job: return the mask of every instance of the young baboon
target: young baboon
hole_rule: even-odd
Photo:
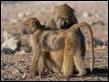
[[[94,54],[92,38],[93,40],[93,34],[91,28],[88,24],[84,22],[73,25],[72,27],[66,30],[65,29],[55,30],[46,29],[46,27],[42,26],[38,20],[36,19],[38,18],[30,18],[26,20],[24,24],[25,24],[27,32],[31,34],[30,38],[32,46],[33,51],[33,55],[32,62],[30,69],[30,73],[29,75],[30,77],[35,75],[35,72],[37,68],[40,76],[43,72],[45,65],[51,70],[54,70],[58,72],[58,69],[60,69],[53,64],[56,62],[52,62],[50,58],[50,56],[47,60],[45,56],[48,55],[47,52],[57,52],[63,50],[62,56],[63,61],[62,68],[61,70],[64,76],[68,77],[72,75],[73,75],[74,69],[75,67],[79,73],[75,75],[78,76],[82,76],[86,73],[82,57],[81,43],[81,39],[79,37],[78,32],[77,34],[78,28],[85,27],[89,28],[88,29],[89,36],[91,47],[91,67],[94,67],[92,66],[94,63]],[[59,55],[61,54],[55,54],[55,56]],[[44,60],[43,58],[45,58],[45,62]],[[43,63],[44,61],[45,63],[45,64]],[[42,64],[37,64],[40,63]]]

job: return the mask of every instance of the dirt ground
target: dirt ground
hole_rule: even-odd
[[[80,1],[47,1],[22,1],[2,1],[1,4],[1,80],[4,81],[108,81],[108,2],[104,1],[94,1],[90,2],[88,1],[84,2]],[[46,24],[45,23],[52,14],[53,12],[53,8],[57,5],[64,4],[62,3],[66,3],[70,6],[75,9],[75,13],[79,22],[81,21],[85,21],[87,22],[91,25],[93,32],[94,38],[95,64],[95,68],[93,74],[89,72],[89,52],[87,51],[85,58],[85,65],[87,72],[88,73],[84,76],[80,77],[76,77],[66,78],[62,77],[57,74],[50,73],[43,77],[34,76],[36,77],[29,79],[27,78],[30,62],[31,64],[31,56],[32,58],[31,49],[31,44],[30,46],[28,35],[23,35],[21,32],[22,22],[26,19],[30,17],[36,17],[40,20],[42,24]],[[8,51],[4,48],[8,48],[10,51],[11,52],[6,52]],[[13,44],[11,45],[5,46],[7,45],[5,44]],[[12,50],[13,48],[13,52]]]

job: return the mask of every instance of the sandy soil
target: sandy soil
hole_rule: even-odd
[[[1,51],[1,80],[4,81],[10,81],[8,80],[17,81],[41,81],[85,81],[108,81],[108,2],[104,1],[100,2],[101,1],[96,2],[96,1],[91,2],[85,1],[87,2],[77,1],[58,1],[60,2],[54,1],[48,1],[50,2],[42,1],[37,1],[33,2],[29,1],[24,2],[16,1],[11,2],[9,1],[6,2],[2,1],[1,4],[1,44],[4,44],[4,42],[9,40],[10,37],[14,37],[19,43],[17,46],[17,48],[14,53],[3,53],[6,51]],[[75,13],[79,22],[82,21],[87,21],[91,26],[94,34],[94,38],[95,48],[94,47],[95,53],[95,66],[94,73],[92,74],[90,73],[89,68],[89,52],[87,51],[85,58],[85,65],[87,72],[88,73],[84,76],[80,77],[75,77],[67,78],[61,77],[57,74],[53,74],[51,73],[43,77],[39,77],[37,76],[33,78],[29,79],[27,78],[30,62],[31,64],[31,58],[32,56],[31,51],[31,47],[29,43],[28,35],[22,35],[21,32],[22,22],[26,19],[30,17],[37,17],[43,24],[46,22],[53,12],[53,8],[57,5],[64,4],[62,3],[66,3],[75,9]],[[15,44],[13,43],[13,45],[17,45]]]

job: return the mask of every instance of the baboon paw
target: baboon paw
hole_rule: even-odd
[[[35,76],[39,74],[35,72],[31,72],[28,74],[28,78],[33,78]]]
[[[72,76],[72,74],[63,74],[63,76],[67,78]]]
[[[80,77],[85,75],[87,73],[85,72],[81,73],[76,74],[76,76]]]
[[[32,78],[33,76],[34,78],[34,74],[30,73],[28,76],[28,79]]]

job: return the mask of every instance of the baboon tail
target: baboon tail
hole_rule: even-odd
[[[94,51],[93,38],[93,33],[91,28],[89,24],[85,22],[81,22],[81,23],[74,24],[70,29],[69,27],[69,31],[73,32],[77,30],[78,30],[78,28],[84,27],[88,29],[88,33],[90,42],[90,46],[91,47],[90,50],[91,48],[90,52],[91,50],[90,57],[91,59],[90,64],[90,71],[93,72],[94,66],[94,60],[95,62],[94,55]]]

